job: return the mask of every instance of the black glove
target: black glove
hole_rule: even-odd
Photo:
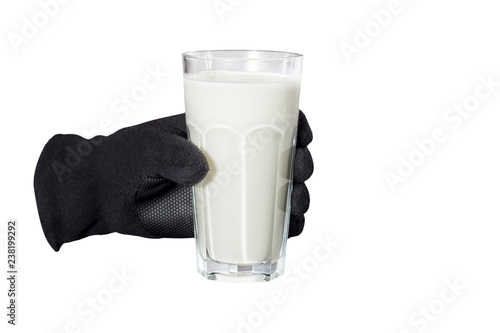
[[[181,114],[122,129],[107,137],[97,136],[89,140],[76,135],[55,135],[44,147],[35,170],[34,185],[38,210],[43,230],[49,243],[56,252],[63,244],[93,235],[101,235],[114,232],[151,238],[187,238],[194,237],[192,193],[191,186],[202,180],[208,172],[208,164],[202,152],[187,140],[185,115]],[[294,185],[291,201],[290,237],[301,234],[304,224],[304,214],[309,206],[309,194],[304,182],[313,173],[313,161],[306,146],[312,141],[312,133],[304,115],[300,111],[294,177]]]

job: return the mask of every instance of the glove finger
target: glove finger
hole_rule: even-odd
[[[295,183],[294,181],[291,197],[291,215],[302,215],[308,210],[310,202],[310,198],[308,190],[305,183]]]
[[[296,150],[294,164],[294,171],[293,178],[295,182],[304,182],[311,177],[314,170],[314,166],[312,157],[307,147],[297,147]]]
[[[308,121],[305,115],[302,111],[299,111],[298,127],[297,134],[297,147],[305,147],[310,144],[313,139],[313,134],[308,122]]]
[[[290,221],[288,237],[289,238],[300,235],[302,232],[304,227],[305,219],[304,215],[298,215],[300,216],[292,215],[290,217]]]
[[[171,180],[180,185],[189,186],[193,185],[201,181],[208,173],[209,167],[208,163],[203,153],[193,144],[183,137],[172,133],[168,133],[163,145],[157,153],[158,157],[153,160],[156,162],[155,168],[158,173],[165,178]]]

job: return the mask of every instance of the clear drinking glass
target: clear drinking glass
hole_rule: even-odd
[[[195,208],[195,231],[198,271],[208,279],[239,281],[268,281],[283,274],[289,221],[295,142],[298,118],[302,54],[272,51],[241,50],[190,51],[183,54],[185,107],[189,140],[202,150],[208,161],[210,169],[206,178],[193,188]]]

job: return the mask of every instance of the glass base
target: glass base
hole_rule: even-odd
[[[284,274],[284,265],[285,259],[283,255],[278,260],[264,262],[255,264],[230,264],[218,262],[208,257],[205,259],[198,255],[198,272],[206,278],[210,280],[216,280],[230,282],[266,282],[274,279]]]

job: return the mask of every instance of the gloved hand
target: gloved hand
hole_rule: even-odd
[[[36,167],[34,181],[35,194],[42,228],[49,243],[56,252],[63,244],[93,235],[101,235],[114,232],[151,238],[187,238],[194,237],[192,192],[191,186],[202,180],[208,172],[208,164],[202,152],[187,140],[185,114],[180,114],[122,129],[107,137],[97,136],[88,140],[76,135],[55,135],[44,147]],[[300,111],[291,209],[289,237],[300,235],[304,226],[304,214],[309,206],[309,194],[304,182],[313,172],[312,158],[306,146],[312,141],[312,133],[304,115]]]

